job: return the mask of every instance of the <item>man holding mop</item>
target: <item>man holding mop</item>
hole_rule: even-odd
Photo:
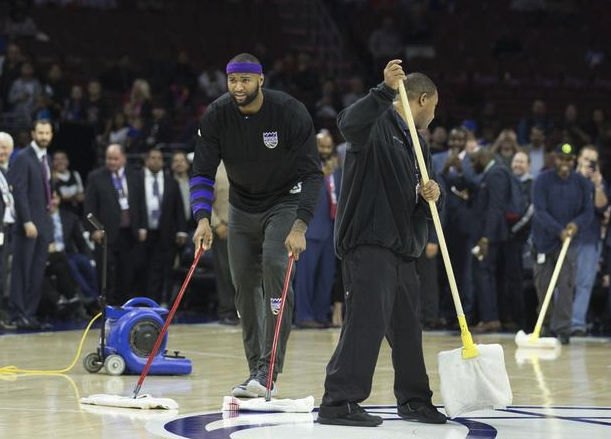
[[[280,314],[284,278],[290,254],[297,260],[306,247],[305,233],[314,213],[322,182],[322,176],[312,120],[303,104],[285,93],[262,88],[264,80],[262,65],[254,55],[243,53],[234,57],[226,66],[228,91],[209,106],[199,123],[190,188],[191,206],[198,225],[193,238],[197,251],[202,244],[206,251],[212,244],[213,235],[210,225],[215,178],[219,164],[223,160],[229,181],[228,254],[235,294],[235,304],[241,320],[243,341],[249,369],[249,377],[232,388],[232,397],[265,397],[271,357],[276,315],[283,315],[272,383],[282,368],[292,320],[293,292],[289,289],[284,313]],[[270,387],[272,397],[278,393],[273,382]]]
[[[384,82],[371,90],[369,94],[341,112],[338,118],[338,126],[349,145],[346,152],[343,186],[338,205],[335,228],[335,245],[337,254],[341,258],[345,289],[346,317],[338,345],[327,367],[325,390],[318,417],[318,423],[351,426],[378,426],[383,418],[369,414],[358,405],[369,396],[376,363],[382,341],[385,335],[392,349],[398,414],[402,417],[428,423],[445,423],[447,418],[430,403],[432,396],[423,358],[420,323],[418,318],[419,292],[415,263],[427,244],[428,234],[427,218],[430,214],[427,201],[442,204],[441,190],[433,179],[422,185],[414,150],[397,92],[400,81],[404,81],[417,129],[425,129],[433,119],[438,99],[436,87],[428,77],[418,72],[405,76],[400,60],[391,60],[384,69]],[[424,151],[428,171],[432,172],[430,153],[425,146]]]

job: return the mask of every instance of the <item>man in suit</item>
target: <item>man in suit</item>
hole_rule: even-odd
[[[8,273],[6,266],[10,249],[10,234],[12,225],[15,221],[15,209],[13,196],[7,178],[8,160],[12,152],[14,143],[12,137],[7,132],[0,132],[0,190],[1,194],[0,203],[0,306],[4,297],[4,290]],[[5,329],[14,329],[17,327],[3,318],[0,318],[0,330]]]
[[[297,267],[295,292],[296,298],[295,315],[297,328],[312,329],[326,328],[329,324],[328,317],[336,265],[333,244],[333,234],[341,174],[338,159],[334,152],[335,146],[330,132],[326,129],[320,131],[316,137],[321,166],[324,176],[324,183],[314,215],[306,233],[306,244],[309,251],[304,253]]]
[[[510,200],[510,175],[508,169],[493,159],[493,154],[488,148],[482,148],[472,155],[473,170],[482,177],[474,202],[474,217],[480,221],[480,226],[473,229],[478,234],[477,246],[479,250],[475,255],[478,259],[476,288],[477,292],[480,322],[472,329],[474,333],[480,333],[497,331],[501,329],[497,301],[497,280],[496,271],[502,246],[508,238],[509,232],[506,215]]]
[[[147,153],[145,167],[140,175],[141,183],[144,188],[148,226],[145,244],[146,275],[141,277],[139,292],[155,300],[159,303],[165,301],[164,293],[167,280],[170,272],[177,247],[184,246],[188,237],[183,202],[177,181],[163,171],[164,162],[161,150],[154,148]]]
[[[126,168],[126,158],[122,145],[112,144],[107,147],[104,167],[91,172],[88,179],[85,200],[85,214],[92,213],[104,225],[107,236],[108,250],[108,262],[107,295],[110,304],[119,305],[125,302],[133,293],[135,264],[139,257],[140,248],[137,244],[145,241],[147,233],[147,216],[144,198],[144,190],[138,173]],[[101,271],[103,254],[102,247],[103,234],[95,229],[90,236],[96,244],[94,252],[100,280],[102,275]]]
[[[12,185],[16,211],[16,221],[14,225],[12,246],[13,258],[10,298],[11,317],[20,329],[41,329],[42,325],[37,320],[35,316],[42,295],[42,285],[49,246],[53,236],[53,230],[49,210],[51,203],[50,168],[47,156],[47,149],[53,137],[52,127],[49,121],[39,120],[34,123],[31,135],[33,139],[30,145],[19,152],[9,170],[8,181]]]

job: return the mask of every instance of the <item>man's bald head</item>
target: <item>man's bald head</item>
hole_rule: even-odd
[[[105,163],[107,168],[112,172],[116,172],[125,165],[126,159],[123,147],[119,144],[111,144],[106,148]]]
[[[14,143],[13,139],[11,135],[5,132],[0,132],[0,166],[6,168],[8,165],[9,159],[13,151],[14,147]]]

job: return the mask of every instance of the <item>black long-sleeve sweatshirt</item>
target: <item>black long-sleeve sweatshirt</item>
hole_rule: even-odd
[[[342,111],[338,117],[338,126],[348,143],[335,226],[335,239],[336,253],[340,258],[351,249],[359,245],[375,245],[387,248],[407,259],[419,257],[427,244],[428,234],[427,218],[431,218],[428,203],[416,193],[420,174],[417,166],[415,152],[407,129],[392,104],[396,92],[383,83],[370,90],[369,94]],[[428,147],[422,138],[420,140],[430,179],[435,179]],[[439,208],[443,202],[443,193],[437,202]]]
[[[214,180],[220,160],[224,161],[230,185],[229,202],[238,209],[252,213],[264,212],[279,202],[299,198],[299,204],[296,216],[307,224],[313,216],[320,192],[322,177],[312,120],[304,105],[286,93],[263,88],[264,99],[261,109],[254,115],[243,115],[227,92],[210,105],[200,122],[197,136],[192,177],[190,181],[191,203],[195,219],[210,218],[213,195]]]

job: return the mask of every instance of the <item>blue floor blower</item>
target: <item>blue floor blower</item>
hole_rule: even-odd
[[[120,307],[108,306],[106,302],[106,236],[103,232],[103,274],[100,301],[102,308],[102,323],[100,341],[97,351],[89,354],[85,358],[83,364],[85,369],[91,373],[96,373],[104,367],[109,375],[140,374],[144,368],[149,356],[162,329],[169,311],[161,307],[151,299],[143,297],[133,298]],[[166,348],[168,335],[166,333],[159,349],[152,362],[148,373],[159,375],[181,375],[190,374],[192,369],[191,361],[179,355],[179,351],[174,351],[172,355],[168,355]],[[99,230],[104,232],[103,225],[90,213],[86,218]]]

